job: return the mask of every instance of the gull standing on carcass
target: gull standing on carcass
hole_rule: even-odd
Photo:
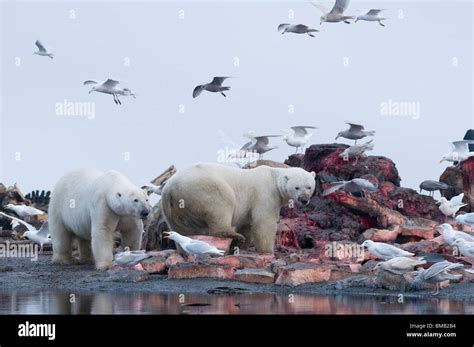
[[[45,212],[35,208],[31,206],[23,205],[18,205],[8,204],[4,206],[4,208],[12,211],[16,214],[21,218],[30,217],[32,216],[45,214]]]
[[[467,213],[465,214],[461,214],[457,216],[456,216],[455,220],[459,223],[465,225],[466,225],[472,228],[474,227],[474,213]]]
[[[162,233],[165,234],[164,238],[168,238],[172,240],[185,252],[195,257],[202,255],[217,255],[222,256],[225,254],[225,250],[220,250],[204,241],[191,239],[191,238],[181,235],[179,233],[172,231]]]
[[[339,132],[335,139],[338,139],[339,137],[343,137],[348,139],[355,140],[355,144],[357,144],[357,140],[361,139],[367,136],[373,136],[375,135],[375,131],[368,131],[364,130],[364,126],[362,124],[358,123],[345,121],[347,123],[346,124],[350,125],[350,128],[344,131]]]
[[[443,161],[447,161],[460,164],[462,162],[473,156],[474,156],[474,152],[469,152],[469,144],[474,144],[474,140],[463,140],[459,141],[455,141],[451,143],[453,147],[452,151],[445,154],[443,156],[439,163],[442,163]]]
[[[442,197],[435,203],[440,205],[439,208],[442,213],[447,217],[450,216],[454,218],[459,209],[467,205],[467,204],[462,202],[462,201],[464,197],[464,193],[462,193],[458,195],[453,197],[449,200],[448,200],[444,197]]]
[[[112,79],[108,79],[104,82],[99,82],[95,80],[88,80],[83,83],[85,85],[95,85],[89,92],[89,94],[93,92],[99,92],[113,95],[114,101],[117,104],[122,104],[118,96],[120,95],[125,96],[131,96],[136,98],[136,94],[127,88],[121,89],[117,85],[121,82]]]
[[[54,58],[54,54],[48,51],[44,46],[38,39],[35,43],[35,44],[38,48],[38,51],[34,52],[33,54],[39,55],[42,56],[47,56],[52,59]]]
[[[315,37],[315,35],[311,33],[315,32],[319,32],[319,30],[311,28],[305,25],[301,24],[293,25],[285,23],[284,24],[280,24],[278,27],[278,31],[282,33],[280,34],[285,34],[286,32],[300,34],[307,34],[312,37]]]
[[[378,191],[378,187],[374,184],[367,180],[362,178],[356,178],[349,181],[343,181],[331,182],[328,188],[326,188],[322,194],[323,197],[328,195],[336,191],[341,189],[348,193],[361,193],[365,198],[365,191],[375,192]]]
[[[360,246],[367,248],[370,253],[378,258],[385,260],[389,260],[396,257],[410,257],[414,256],[414,254],[401,249],[392,245],[380,242],[376,242],[369,240],[365,240]]]
[[[354,145],[347,148],[342,152],[339,155],[339,157],[344,158],[342,159],[347,160],[354,157],[358,159],[359,156],[365,153],[365,151],[369,151],[373,150],[374,146],[373,140],[372,140],[360,145]]]
[[[261,160],[263,158],[263,154],[279,147],[275,146],[269,146],[269,137],[280,137],[283,135],[267,135],[255,136],[254,132],[250,132],[242,136],[247,137],[252,140],[242,146],[241,151],[251,152],[258,153]]]
[[[287,134],[283,136],[283,138],[289,146],[296,147],[295,155],[301,147],[302,151],[304,147],[307,143],[309,139],[313,134],[313,133],[308,132],[307,129],[317,129],[317,127],[311,126],[293,126],[292,128],[291,126],[292,132],[292,134]]]
[[[224,86],[222,86],[222,83],[227,79],[232,77],[214,77],[212,81],[209,83],[201,85],[196,86],[194,90],[193,91],[193,98],[195,98],[199,96],[203,90],[216,93],[217,92],[218,92],[225,97],[227,96],[222,92],[230,90],[230,87]]]
[[[21,237],[26,238],[40,245],[40,253],[42,250],[44,244],[51,244],[51,237],[49,231],[49,225],[47,221],[43,223],[39,230],[32,225],[20,219],[6,214],[0,211],[0,215],[11,219],[12,220],[25,226],[27,229]]]
[[[443,238],[448,245],[453,246],[454,242],[458,239],[463,239],[469,242],[474,242],[474,237],[467,233],[453,229],[451,225],[447,223],[444,223],[437,227],[440,231],[443,237]]]
[[[462,278],[462,274],[449,274],[450,269],[451,270],[465,267],[459,263],[452,263],[448,261],[443,261],[434,264],[426,270],[422,268],[418,269],[418,273],[412,285],[413,288],[420,288],[423,282],[431,283],[436,285],[435,289],[432,293],[433,296],[439,294],[440,286],[440,282],[448,280],[458,280]]]
[[[380,25],[384,27],[385,26],[382,22],[382,20],[386,20],[387,19],[380,16],[380,12],[384,10],[382,9],[371,9],[366,13],[362,15],[356,17],[355,22],[358,22],[359,20],[368,21],[377,21]]]
[[[407,272],[413,271],[416,266],[423,265],[427,263],[425,259],[421,258],[407,257],[396,257],[383,262],[378,263],[373,269],[381,269],[397,274],[403,274]]]
[[[419,186],[420,190],[420,194],[423,190],[430,192],[430,196],[433,196],[435,191],[440,190],[445,190],[451,187],[445,183],[440,182],[431,180],[426,180],[422,182],[421,182]]]
[[[322,4],[318,2],[309,2],[314,6],[320,10],[324,14],[320,18],[320,25],[324,22],[328,22],[332,23],[341,22],[341,21],[347,24],[350,24],[349,20],[355,18],[352,16],[348,16],[344,15],[344,12],[347,8],[349,4],[350,0],[336,0],[334,5],[330,12],[327,7]]]

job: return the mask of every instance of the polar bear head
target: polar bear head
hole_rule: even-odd
[[[147,217],[151,210],[151,207],[149,203],[148,196],[145,191],[134,185],[124,176],[116,172],[111,171],[106,174],[111,178],[109,182],[111,187],[107,199],[108,206],[119,216],[133,216],[139,218],[143,218]]]
[[[280,190],[284,198],[298,202],[304,205],[308,204],[314,192],[315,188],[315,172],[308,172],[300,168],[288,168],[286,169],[282,169],[282,179],[280,185]]]

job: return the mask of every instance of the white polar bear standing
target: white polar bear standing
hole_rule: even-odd
[[[143,225],[141,218],[145,218],[151,210],[147,196],[143,190],[133,184],[121,173],[114,171],[103,172],[93,169],[80,169],[64,175],[57,183],[53,190],[49,206],[49,227],[52,239],[53,253],[53,263],[68,264],[72,262],[72,241],[75,236],[78,240],[80,258],[80,262],[89,262],[94,260],[97,268],[104,271],[112,265],[113,257],[113,232],[120,229],[122,245],[133,250],[140,248]]]
[[[266,166],[262,166],[252,169],[239,169],[217,164],[208,164],[204,163],[195,165],[177,172],[166,184],[162,193],[162,203],[164,215],[171,229],[186,235],[199,234],[205,234],[224,237],[231,237],[241,242],[245,240],[244,247],[254,244],[258,252],[267,253],[273,253],[276,233],[281,207],[292,201],[307,204],[312,197],[315,187],[315,172],[310,173],[300,168],[273,168]]]

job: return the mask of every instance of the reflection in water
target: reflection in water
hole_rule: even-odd
[[[20,293],[8,293],[0,292],[0,314],[474,314],[474,304],[473,300],[461,301],[434,298],[422,299],[405,298],[404,303],[398,303],[396,298],[378,297],[342,296],[279,295],[258,293],[254,294],[242,294],[231,296],[207,295],[192,295],[140,293],[90,293],[77,295],[73,298],[69,293],[60,292]]]

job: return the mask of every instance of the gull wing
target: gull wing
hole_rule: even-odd
[[[382,9],[372,9],[368,11],[366,15],[376,16],[377,15],[382,11],[384,10]]]
[[[364,126],[362,124],[350,122],[346,121],[346,124],[350,125],[350,127],[349,131],[360,131],[364,130]]]
[[[38,48],[40,52],[44,52],[46,53],[47,51],[42,43],[38,40],[35,43],[35,44]]]
[[[471,214],[470,212],[469,214],[465,216],[465,222],[469,224],[474,224],[474,213]]]
[[[249,149],[254,143],[254,141],[250,141],[246,143],[241,147],[240,151],[241,150],[249,150]]]
[[[284,24],[280,24],[277,29],[280,32],[289,27],[291,25],[287,23],[282,23]]]
[[[215,247],[203,241],[199,240],[193,240],[186,245],[186,249],[189,253],[196,254],[202,254],[207,253],[214,250],[216,248]]]
[[[312,126],[295,126],[290,128],[295,132],[295,135],[304,136],[308,134],[308,131],[305,129],[316,129],[316,127]]]
[[[98,81],[94,80],[87,80],[83,82],[83,85],[85,85],[98,84]]]
[[[0,212],[0,215],[4,216],[18,222],[19,223],[23,225],[27,228],[27,230],[34,232],[37,232],[37,230],[35,227],[28,223],[20,219],[6,214],[2,212]]]
[[[462,193],[458,195],[451,198],[450,200],[450,204],[453,206],[461,204],[464,197],[464,193]]]
[[[231,77],[214,77],[210,84],[217,85],[222,85],[222,83],[227,79]]]
[[[112,88],[112,89],[116,87],[120,82],[115,80],[109,79],[107,79],[103,84],[104,87],[108,88]]]
[[[40,228],[37,233],[38,236],[45,237],[45,238],[50,237],[49,226],[49,225],[48,221],[45,221]]]
[[[378,243],[376,247],[378,253],[385,257],[392,257],[397,253],[405,251],[397,247],[387,244],[382,243]]]
[[[263,136],[257,136],[253,138],[256,140],[256,143],[259,143],[267,145],[269,144],[269,137],[280,137],[283,135],[267,135]]]
[[[469,149],[468,144],[473,143],[474,143],[474,141],[472,140],[462,140],[460,141],[453,141],[452,144],[454,148],[453,149],[454,152],[465,153],[465,152],[469,152]]]
[[[347,8],[349,4],[349,0],[336,0],[335,4],[331,11],[330,10],[330,14],[343,14],[343,13]]]
[[[310,1],[310,4],[317,8],[319,10],[325,15],[328,13],[329,13],[329,8],[322,4],[323,3],[312,1]]]
[[[424,276],[426,280],[427,279],[437,276],[441,273],[449,271],[456,268],[460,268],[464,267],[462,264],[458,263],[452,263],[448,261],[443,261],[434,264],[424,272]]]
[[[205,85],[198,85],[198,87],[197,85],[193,91],[193,98],[194,98],[198,97],[205,88]]]

